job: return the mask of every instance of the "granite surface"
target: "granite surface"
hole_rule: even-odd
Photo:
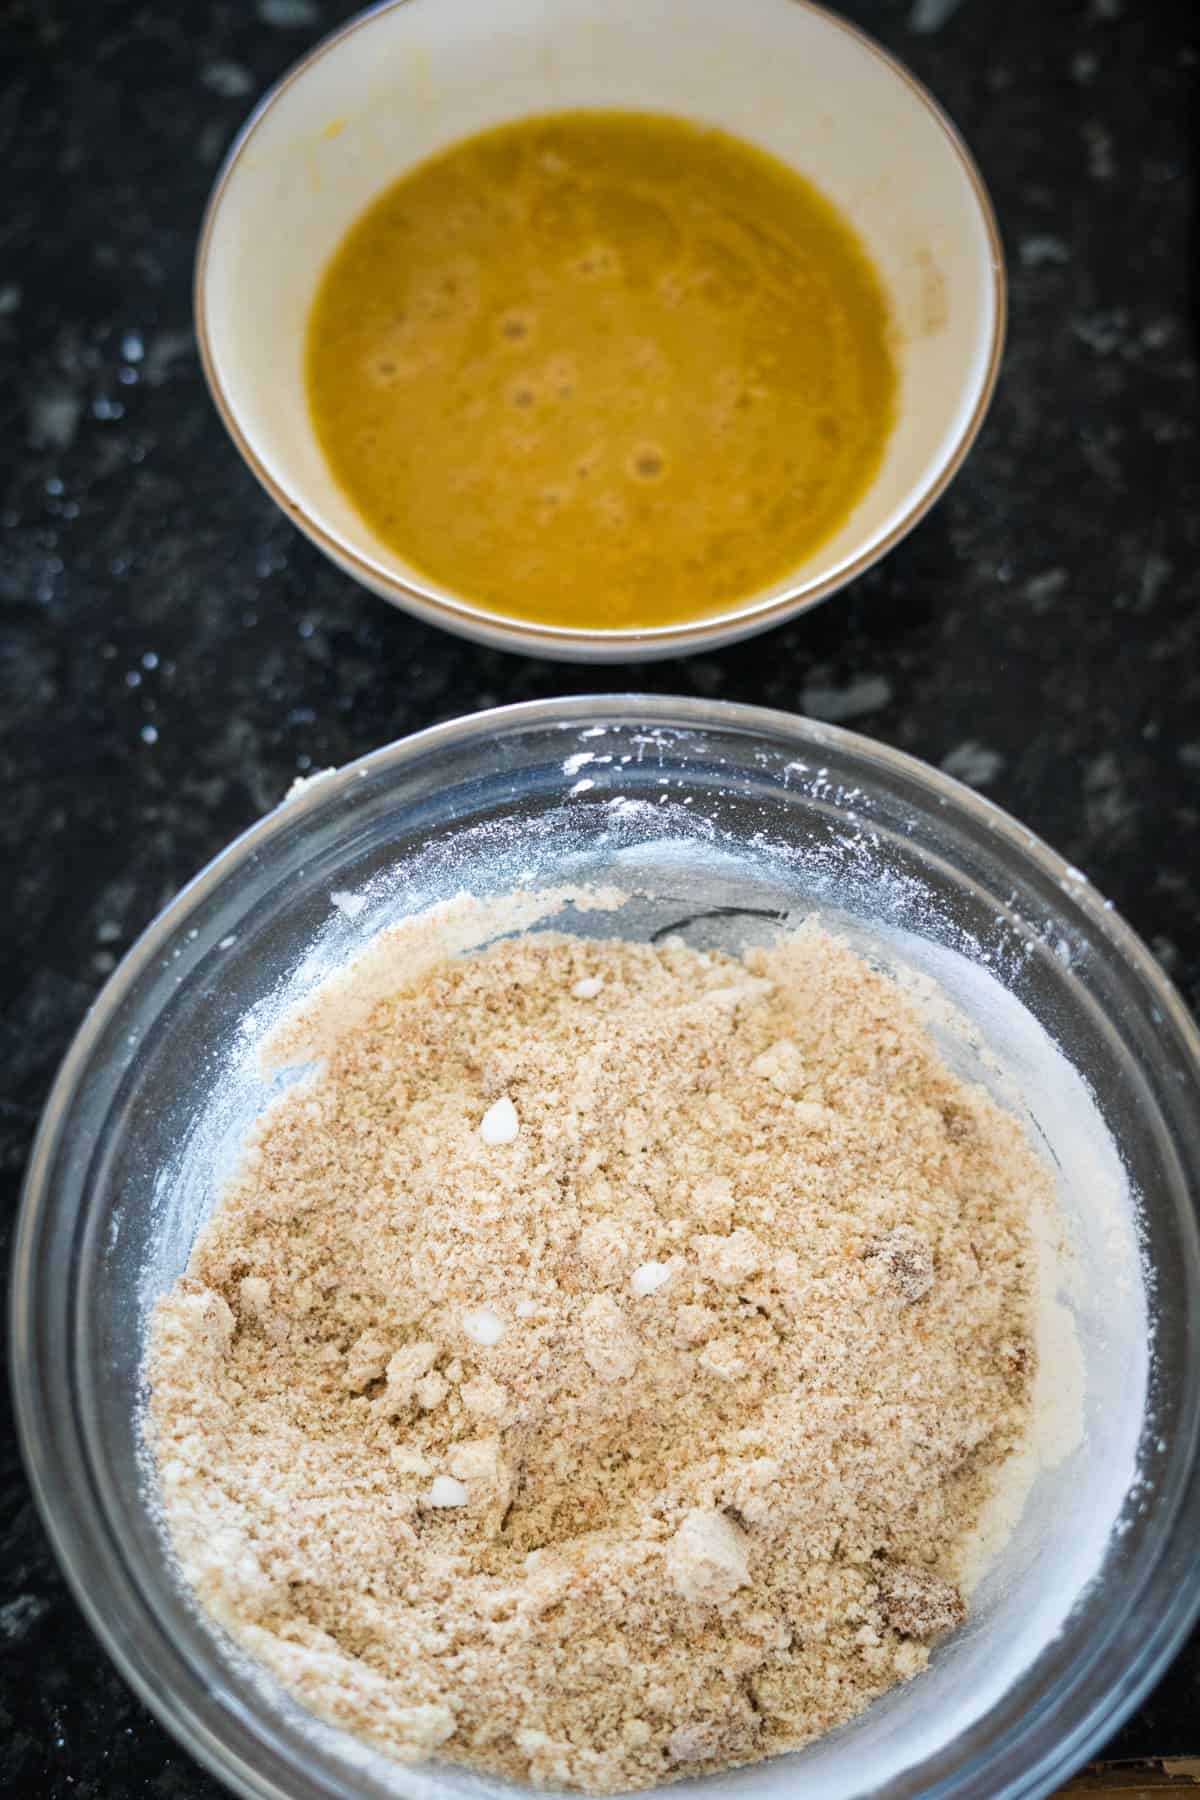
[[[242,468],[205,395],[189,319],[189,269],[203,202],[225,146],[254,97],[346,10],[332,0],[194,0],[192,5],[10,0],[0,16],[6,59],[0,102],[5,198],[0,220],[0,733],[3,1021],[0,1025],[0,1240],[8,1247],[23,1160],[47,1085],[79,1019],[121,952],[182,882],[308,769],[340,762],[421,725],[488,705],[598,686],[586,671],[494,654],[439,634],[357,590],[296,534]],[[602,675],[604,684],[769,703],[848,723],[943,766],[1019,815],[1091,876],[1147,938],[1194,1008],[1200,1001],[1200,566],[1195,189],[1196,6],[1182,0],[855,0],[844,9],[902,55],[943,101],[974,148],[994,195],[1010,258],[1012,323],[1001,387],[981,440],[949,496],[885,564],[811,617],[724,653]],[[209,1797],[218,1791],[134,1701],[89,1634],[60,1579],[30,1502],[7,1416],[0,1423],[0,1789],[11,1795]],[[1194,1641],[1156,1693],[1118,1733],[1114,1755],[1200,1755],[1200,1641]]]

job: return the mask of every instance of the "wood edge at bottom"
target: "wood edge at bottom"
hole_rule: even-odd
[[[1162,1758],[1105,1762],[1090,1765],[1058,1792],[1061,1800],[1071,1796],[1105,1794],[1122,1795],[1124,1800],[1154,1800],[1168,1793],[1200,1792],[1200,1754],[1192,1757]]]

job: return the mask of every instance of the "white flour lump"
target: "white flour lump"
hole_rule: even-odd
[[[809,928],[741,961],[720,954],[537,934],[443,963],[353,1020],[310,1082],[268,1114],[176,1288],[158,1304],[148,1355],[149,1429],[170,1537],[203,1606],[310,1709],[404,1759],[434,1755],[530,1783],[604,1792],[646,1786],[800,1747],[924,1668],[932,1644],[964,1619],[961,1561],[1001,1465],[1027,1431],[1034,1357],[1030,1213],[1050,1186],[1018,1123],[945,1069],[899,990],[828,935]]]

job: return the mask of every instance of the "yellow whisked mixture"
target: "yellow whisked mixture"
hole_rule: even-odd
[[[307,345],[309,398],[318,438],[337,480],[379,539],[420,576],[481,607],[533,621],[594,629],[660,626],[724,609],[771,589],[839,528],[874,478],[892,422],[897,387],[884,290],[855,233],[833,206],[792,168],[726,133],[677,118],[622,112],[582,112],[523,119],[456,144],[393,183],[350,230],[325,272],[312,310]]]

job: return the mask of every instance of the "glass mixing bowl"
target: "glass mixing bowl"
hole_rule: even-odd
[[[929,1671],[801,1754],[673,1789],[753,1800],[803,1791],[813,1800],[869,1795],[1019,1796],[1047,1794],[1137,1704],[1180,1643],[1199,1605],[1200,1257],[1194,1196],[1200,1191],[1200,1037],[1149,952],[1077,872],[986,801],[911,758],[832,727],[753,708],[671,699],[605,697],[530,704],[441,725],[316,780],[237,840],[173,901],[118,967],[79,1032],[51,1094],[30,1165],[14,1263],[13,1324],[16,1406],[29,1470],[56,1551],[93,1626],[132,1686],[188,1749],[243,1795],[303,1797],[512,1795],[513,1788],[447,1768],[401,1766],[310,1718],[203,1622],[177,1578],[157,1522],[140,1426],[143,1333],[154,1298],[178,1275],[242,1132],[287,1076],[264,1077],[253,1052],[270,1022],[388,922],[465,889],[484,896],[555,883],[616,884],[634,896],[619,914],[580,912],[570,928],[643,937],[679,930],[695,945],[733,945],[816,911],[882,964],[932,977],[975,1030],[946,1035],[946,1054],[1022,1109],[1056,1166],[1079,1275],[1069,1298],[1087,1377],[1081,1438],[1037,1478],[1016,1531],[978,1590],[970,1625],[936,1652]]]

